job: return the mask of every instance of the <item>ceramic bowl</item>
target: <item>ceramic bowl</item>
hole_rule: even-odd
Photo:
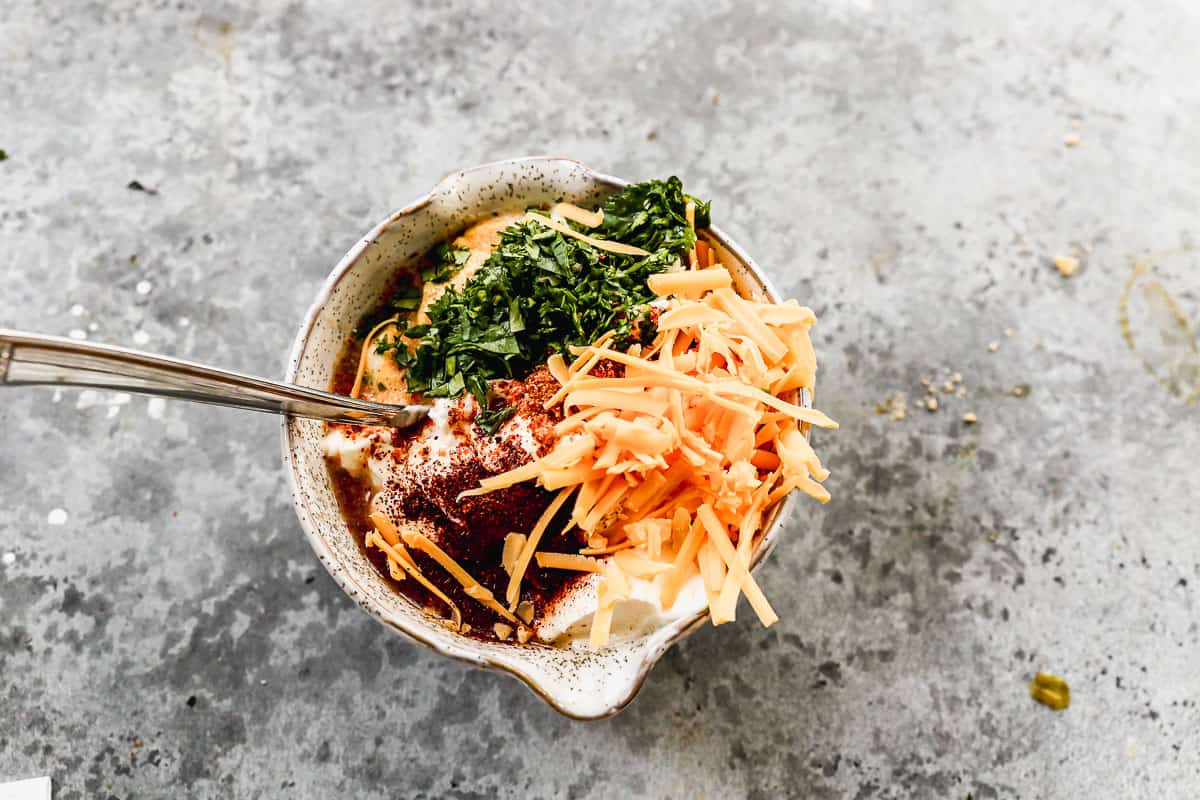
[[[599,653],[588,650],[586,639],[561,647],[488,643],[456,634],[429,618],[416,605],[390,587],[369,563],[340,515],[320,446],[324,427],[318,422],[288,417],[283,424],[283,453],[300,522],[317,556],[339,586],[365,610],[385,625],[451,658],[508,673],[522,681],[559,712],[578,719],[596,719],[616,713],[634,698],[652,667],[669,648],[706,620],[703,592],[681,596],[670,620],[651,617],[621,629],[615,625],[610,646]],[[380,302],[388,276],[462,228],[495,212],[517,210],[562,198],[585,206],[596,203],[627,183],[568,159],[536,157],[490,163],[450,174],[420,199],[394,213],[366,234],[333,269],[300,327],[290,357],[287,381],[327,390],[339,351],[362,315]],[[778,295],[756,264],[716,226],[706,233],[733,274],[737,290],[747,297],[777,301]],[[786,498],[766,516],[767,532],[756,551],[753,566],[760,564],[775,544],[793,504]]]

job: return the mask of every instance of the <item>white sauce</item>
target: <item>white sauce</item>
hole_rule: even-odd
[[[355,477],[360,477],[367,464],[367,458],[371,441],[369,436],[365,435],[365,431],[357,431],[348,436],[342,429],[328,431],[322,441],[322,452],[325,457],[336,462],[338,466],[345,470]]]
[[[661,576],[652,580],[630,577],[630,599],[616,603],[610,631],[610,641],[639,637],[679,620],[691,617],[708,606],[703,584],[699,575],[695,575],[684,583],[673,606],[665,611],[659,603]],[[538,638],[547,643],[559,642],[565,636],[567,640],[586,644],[589,638],[592,618],[597,606],[597,588],[600,578],[598,574],[592,574],[575,586],[551,609],[535,620],[535,630]]]
[[[431,452],[443,458],[448,456],[451,446],[456,440],[455,434],[449,423],[449,411],[456,403],[450,399],[438,398],[433,403],[428,416],[433,424],[422,433],[422,439],[429,443]]]

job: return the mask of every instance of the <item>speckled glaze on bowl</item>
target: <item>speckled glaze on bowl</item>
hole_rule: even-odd
[[[522,681],[559,712],[577,719],[597,719],[615,714],[634,698],[653,666],[666,651],[707,619],[702,601],[667,625],[614,638],[606,651],[589,652],[584,641],[563,649],[533,644],[520,646],[479,641],[451,632],[387,585],[363,555],[339,512],[319,445],[324,431],[320,422],[291,418],[283,421],[283,454],[299,519],[319,559],[343,591],[376,619],[451,658],[509,673]],[[401,265],[410,264],[431,247],[468,225],[496,212],[511,211],[561,198],[584,205],[595,203],[627,183],[566,158],[533,157],[491,163],[456,172],[443,179],[428,194],[384,220],[351,249],[331,273],[301,325],[292,350],[286,380],[303,386],[328,389],[338,351],[364,312],[378,304],[387,279]],[[733,274],[737,290],[750,298],[778,301],[778,295],[754,262],[715,226],[706,235]],[[761,563],[774,546],[794,503],[788,497],[768,513],[765,536],[755,553],[753,567]]]

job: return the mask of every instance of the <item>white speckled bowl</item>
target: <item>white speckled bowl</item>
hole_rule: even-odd
[[[300,521],[319,559],[345,592],[379,621],[454,659],[504,671],[520,679],[559,712],[578,719],[597,719],[614,714],[630,702],[667,648],[687,635],[707,618],[702,595],[682,596],[678,603],[693,603],[678,619],[653,629],[615,636],[608,650],[591,653],[583,641],[563,649],[532,644],[521,646],[482,642],[449,631],[391,588],[378,574],[361,551],[339,512],[320,447],[322,423],[290,418],[283,422],[283,452]],[[510,211],[561,198],[584,205],[596,202],[626,184],[621,180],[600,174],[573,160],[538,157],[490,163],[453,173],[438,183],[431,192],[385,219],[352,248],[331,273],[299,329],[290,358],[287,381],[327,390],[338,352],[362,315],[380,302],[385,283],[399,266],[410,263],[440,241],[495,211]],[[749,297],[778,300],[778,295],[753,261],[715,226],[706,237],[721,251],[722,259],[734,274],[737,290]],[[767,515],[768,530],[753,559],[756,567],[774,546],[792,503],[786,498]]]

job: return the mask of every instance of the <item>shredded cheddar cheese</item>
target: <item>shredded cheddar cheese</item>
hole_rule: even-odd
[[[572,237],[584,242],[598,249],[618,254],[638,256],[649,256],[650,252],[635,246],[613,241],[598,239],[579,232],[565,224],[538,213],[530,211],[523,217],[527,221],[532,221],[553,229],[566,236]]]
[[[424,552],[431,557],[460,583],[464,590],[465,594],[511,622],[519,624],[519,620],[510,612],[496,601],[492,592],[478,582],[450,556],[427,537],[417,531],[403,533],[404,542],[410,547]]]
[[[375,546],[383,551],[389,557],[389,565],[396,565],[415,579],[427,590],[445,604],[450,610],[451,614],[450,627],[461,632],[463,625],[461,612],[457,605],[443,592],[428,580],[416,566],[410,563],[412,558],[405,552],[403,556],[394,546],[390,544],[377,532],[373,532],[367,535],[365,542],[367,547]]]
[[[510,533],[506,536],[503,544],[501,564],[506,573],[511,576],[514,570],[518,559],[524,548],[527,538],[524,534],[515,532]]]
[[[358,398],[361,391],[369,354],[374,344],[375,337],[386,328],[397,323],[400,318],[397,314],[377,324],[364,339],[356,372],[356,376],[349,397]]]
[[[695,233],[695,214],[696,206],[694,201],[689,199],[685,205],[685,219],[690,229]],[[691,269],[696,269],[698,265],[697,253],[697,249],[694,247],[687,252],[689,267]]]
[[[648,281],[649,288],[660,296],[675,295],[682,297],[698,297],[711,290],[732,287],[732,277],[724,267],[714,267],[686,272],[666,272],[651,276]]]
[[[561,490],[541,516],[528,536],[524,546],[514,565],[506,593],[506,599],[510,610],[515,610],[518,604],[520,596],[520,585],[526,570],[531,561],[542,536],[560,509],[574,491],[575,487]]]
[[[552,219],[562,218],[590,228],[597,227],[603,223],[604,216],[602,208],[596,211],[589,211],[571,203],[561,202],[551,207],[549,213]]]
[[[443,592],[430,582],[417,566],[406,546],[427,554],[461,584],[465,594],[517,626],[521,626],[521,621],[496,601],[491,592],[466,572],[456,561],[421,532],[410,529],[400,530],[386,514],[377,510],[369,515],[377,530],[366,537],[366,545],[380,548],[387,556],[392,577],[399,579],[406,573],[411,575],[429,591],[450,608],[452,615],[452,626],[461,631],[463,627],[461,612],[455,603]]]
[[[543,552],[536,552],[536,561],[541,568],[571,570],[585,572],[601,572],[603,568],[602,563],[596,559],[585,555],[566,553]]]
[[[648,283],[664,299],[654,342],[620,351],[607,336],[586,347],[571,348],[572,364],[553,356],[548,367],[561,386],[546,406],[561,402],[565,418],[555,427],[561,438],[546,456],[508,472],[486,478],[467,494],[483,494],[530,480],[558,495],[520,545],[506,543],[504,564],[511,576],[506,598],[510,612],[519,598],[521,578],[534,558],[540,567],[596,573],[597,606],[591,624],[590,645],[603,648],[611,635],[615,606],[630,597],[630,579],[653,580],[663,609],[674,605],[684,584],[699,575],[715,625],[734,620],[738,597],[745,595],[761,624],[769,626],[779,619],[750,572],[755,541],[767,512],[789,492],[797,488],[824,503],[830,495],[821,484],[829,475],[805,436],[809,426],[836,428],[838,424],[820,411],[797,404],[792,398],[799,389],[812,393],[816,365],[809,334],[816,315],[793,300],[779,305],[748,300],[735,293],[731,275],[717,260],[715,249],[705,244],[689,253],[690,270],[655,274]],[[568,524],[578,526],[587,545],[577,553],[537,552],[538,544],[551,521],[571,497]],[[591,373],[603,360],[622,366],[622,377],[597,377]]]

